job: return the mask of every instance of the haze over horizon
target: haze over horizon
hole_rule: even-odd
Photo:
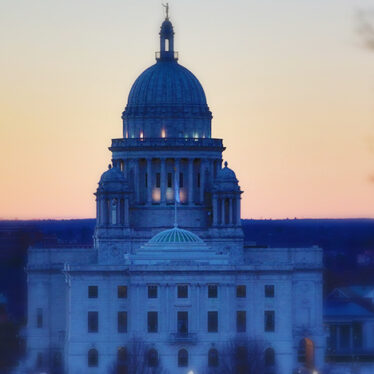
[[[176,34],[176,48],[179,52],[179,62],[193,72],[203,85],[213,117],[212,126],[213,137],[223,138],[226,149],[224,157],[235,172],[244,191],[242,202],[242,218],[374,218],[374,41],[366,22],[374,22],[373,0],[317,0],[306,2],[287,0],[277,3],[267,1],[177,0],[170,1],[170,13]],[[0,103],[0,141],[2,182],[0,186],[0,219],[90,218],[95,216],[95,192],[98,180],[110,161],[110,139],[122,137],[121,116],[132,84],[140,73],[154,62],[154,52],[159,49],[158,34],[163,17],[161,2],[156,0],[138,1],[115,0],[19,1],[3,0],[0,6],[0,28],[3,57],[0,61]]]

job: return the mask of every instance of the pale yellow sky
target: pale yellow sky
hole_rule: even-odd
[[[243,218],[328,217],[374,217],[374,51],[364,47],[363,36],[358,33],[357,11],[368,11],[368,18],[374,22],[372,0],[299,0],[269,1],[175,0],[171,2],[171,16],[176,32],[176,48],[180,54],[180,63],[190,69],[203,84],[213,116],[213,137],[222,137],[227,148],[223,157],[236,172],[244,193],[242,204]],[[0,43],[2,55],[0,62],[0,171],[0,218],[62,218],[95,217],[94,193],[99,178],[110,160],[110,139],[122,135],[121,116],[131,84],[146,67],[153,64],[154,53],[158,48],[158,35],[162,14],[160,1],[98,0],[17,0],[3,0],[0,5]]]

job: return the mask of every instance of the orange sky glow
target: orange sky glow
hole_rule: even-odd
[[[224,158],[235,171],[243,191],[242,218],[317,218],[374,217],[374,50],[360,31],[360,10],[374,23],[372,0],[317,0],[301,2],[297,0],[272,1],[170,0],[170,11],[176,34],[176,48],[179,52],[180,62],[194,73],[203,85],[213,117],[212,126],[213,137],[224,139]],[[158,34],[162,16],[160,1],[100,0],[33,0],[2,0],[0,7],[0,28],[2,56],[0,60],[0,171],[0,219],[88,218],[95,216],[94,192],[101,174],[110,162],[109,141],[122,136],[121,116],[132,83],[144,69],[154,63],[154,53],[158,48]]]

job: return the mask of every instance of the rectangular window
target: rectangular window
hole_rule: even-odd
[[[246,286],[244,285],[238,285],[236,289],[236,297],[241,298],[245,298],[246,296]]]
[[[152,311],[147,313],[147,319],[148,333],[157,333],[158,331],[158,312]]]
[[[188,312],[184,311],[180,311],[178,312],[177,313],[177,330],[178,334],[188,334]]]
[[[208,298],[217,298],[218,293],[218,289],[217,285],[208,285]]]
[[[184,177],[183,173],[180,173],[179,176],[179,187],[182,188],[184,187],[184,184],[183,175]]]
[[[168,173],[167,176],[167,184],[168,188],[171,188],[172,186],[172,173]]]
[[[145,181],[145,187],[148,187],[148,175],[149,174],[145,173],[145,178],[144,183]]]
[[[43,326],[43,312],[42,308],[37,308],[37,313],[36,320],[37,328],[42,328]]]
[[[340,348],[344,349],[348,349],[350,346],[350,342],[351,330],[349,325],[343,325],[341,326],[340,327]]]
[[[88,286],[88,298],[98,298],[98,286]]]
[[[275,285],[265,285],[265,297],[268,298],[274,298],[275,293],[274,286]]]
[[[236,314],[236,322],[237,332],[246,332],[246,311],[237,311]]]
[[[127,286],[123,285],[121,285],[117,287],[117,294],[118,298],[127,298]]]
[[[96,311],[89,311],[88,314],[88,331],[89,333],[98,332],[98,312]]]
[[[188,285],[178,285],[177,292],[178,299],[179,298],[188,298]]]
[[[156,188],[160,188],[160,181],[161,183],[160,173],[156,173]]]
[[[265,311],[264,314],[264,328],[265,332],[274,332],[275,330],[275,312],[273,311]]]
[[[158,295],[158,287],[155,285],[151,285],[149,286],[148,287],[148,298],[156,298],[158,297],[157,293]]]
[[[352,330],[353,336],[353,344],[354,348],[362,348],[363,342],[363,334],[362,323],[358,322],[354,322],[352,327],[353,331]]]
[[[127,312],[125,311],[120,311],[119,313],[118,311],[118,316],[117,318],[118,322],[117,329],[119,333],[126,333],[127,331]]]
[[[208,332],[218,332],[218,312],[216,311],[208,311]]]
[[[197,173],[197,187],[200,188],[200,183],[201,185],[200,178],[200,173]]]

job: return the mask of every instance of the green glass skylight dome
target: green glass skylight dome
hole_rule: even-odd
[[[203,243],[203,241],[195,234],[191,232],[177,227],[173,227],[172,229],[168,229],[160,232],[150,239],[149,243],[152,244],[179,243]]]

